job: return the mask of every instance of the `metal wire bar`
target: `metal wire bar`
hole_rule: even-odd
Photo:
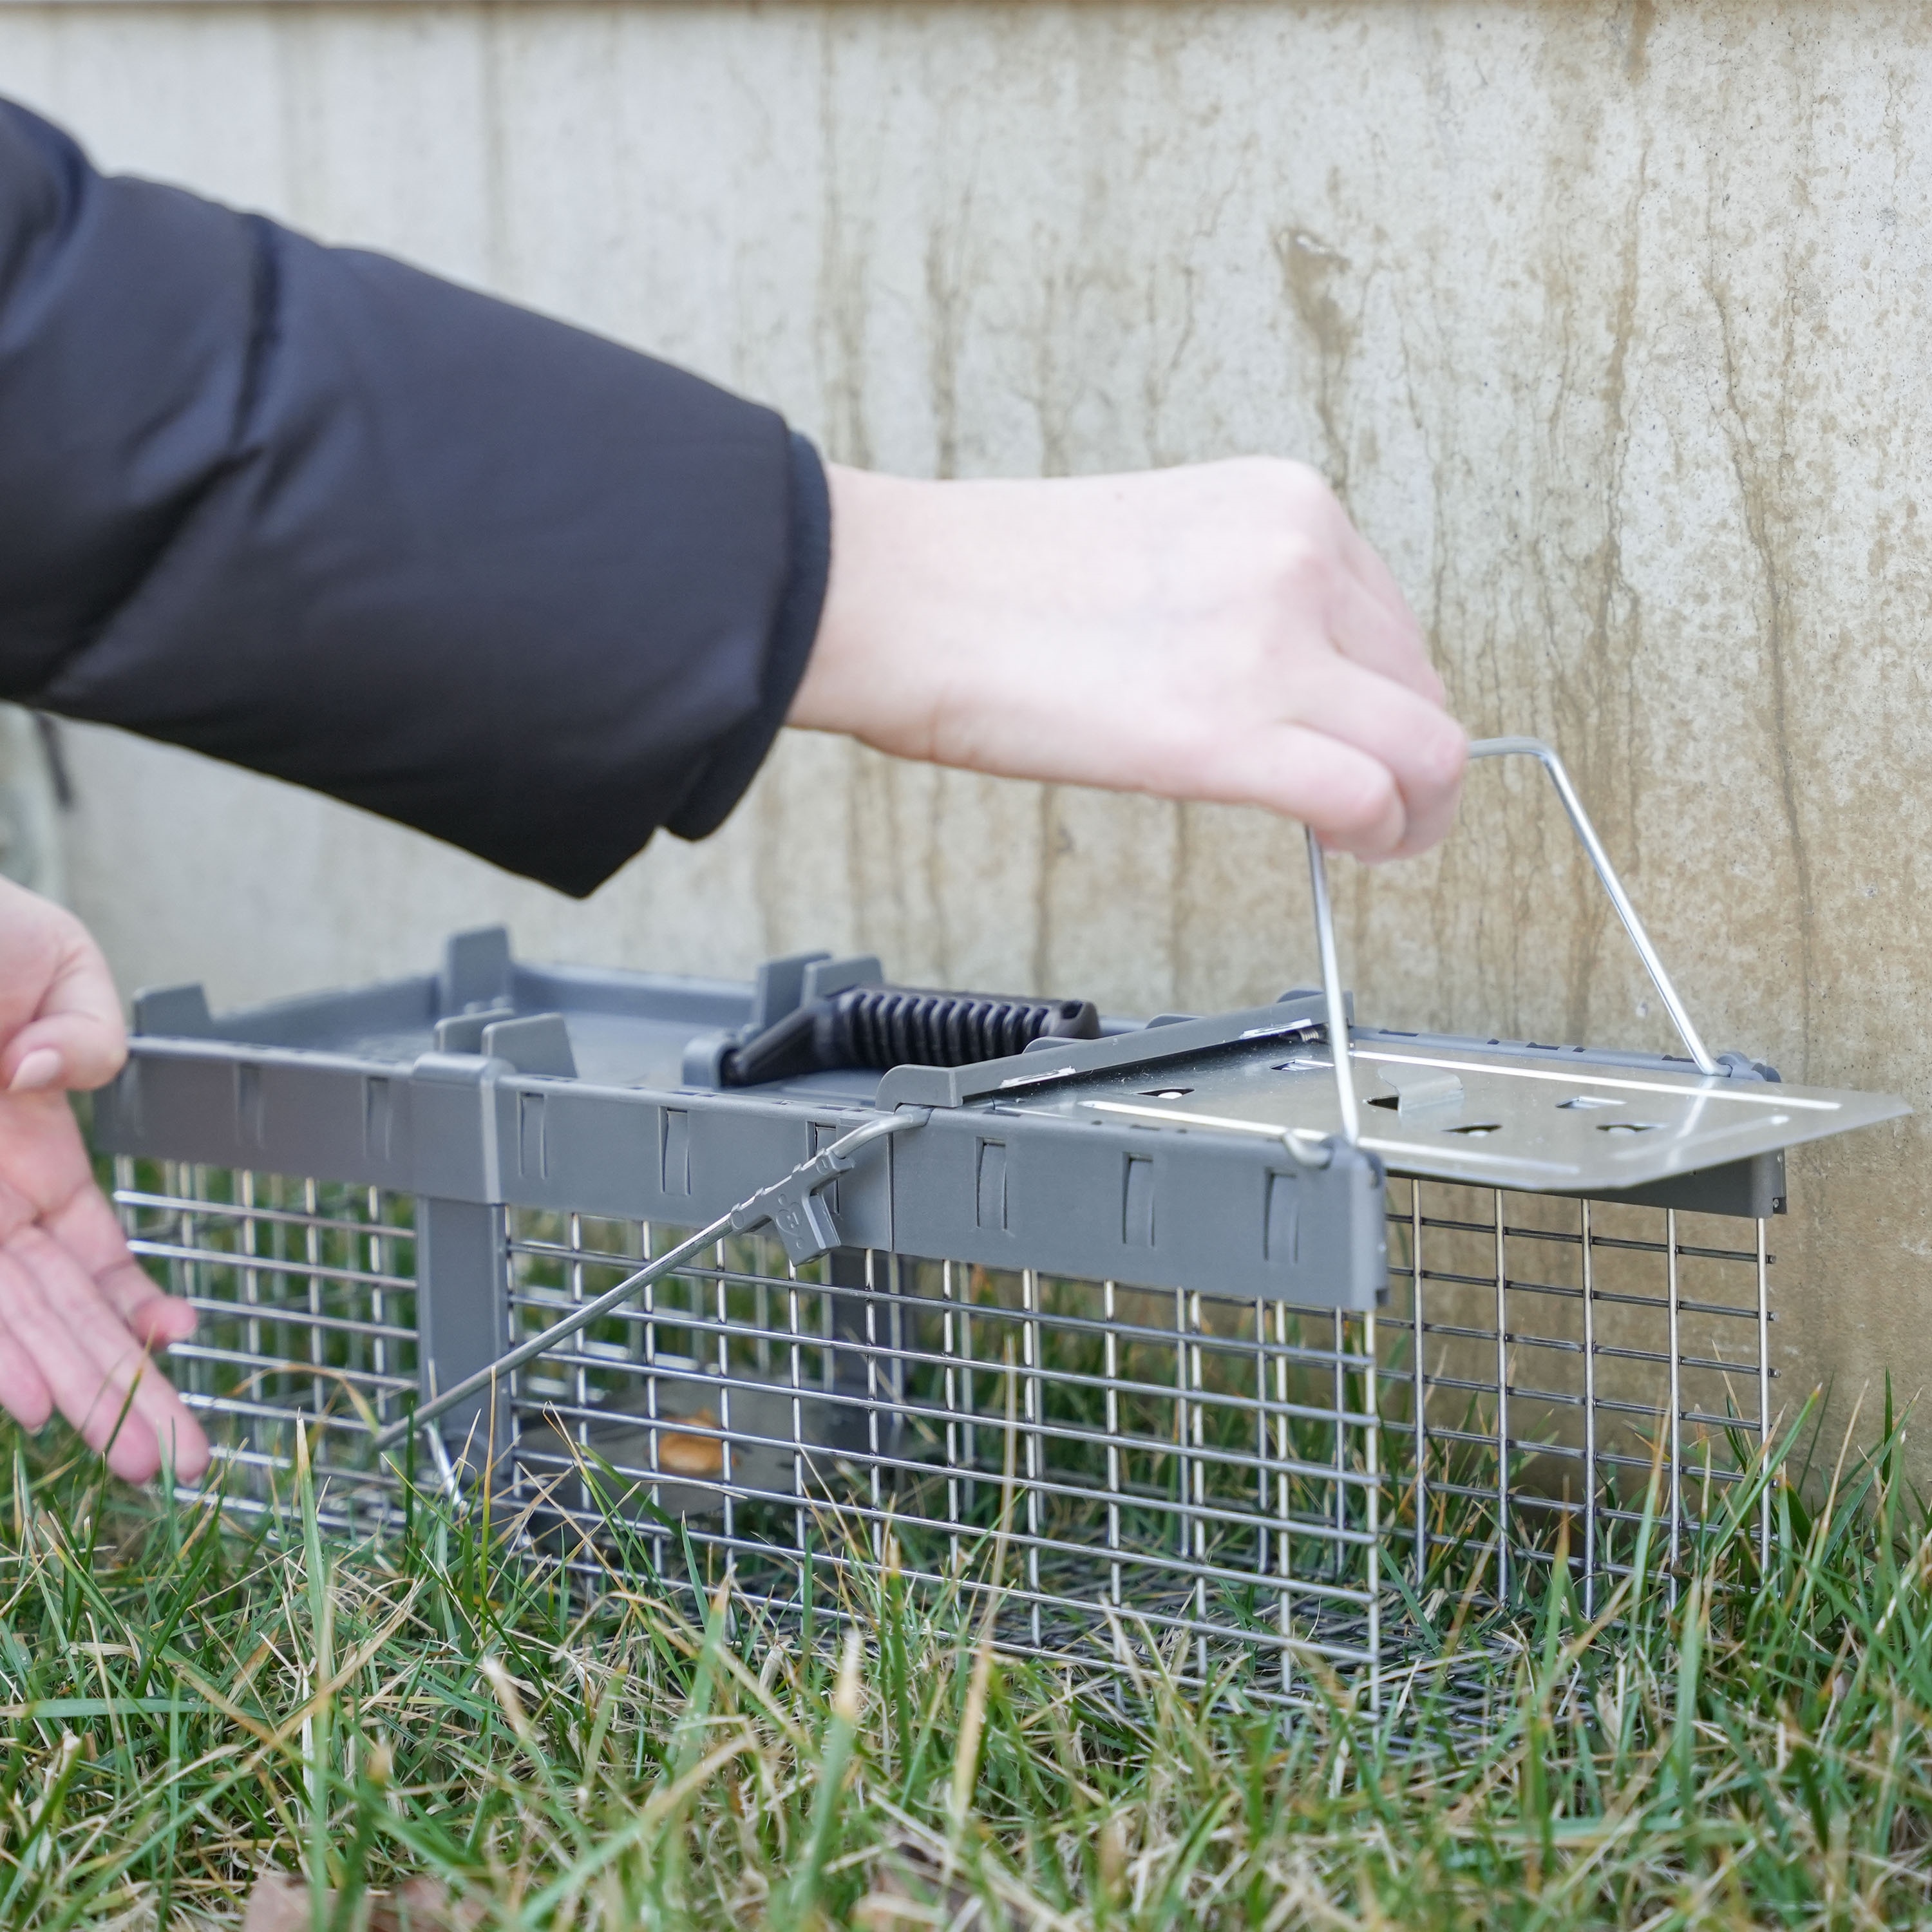
[[[1298,1517],[1292,1512],[1269,1516],[1214,1502],[1188,1502],[1151,1486],[1135,1485],[1119,1492],[1148,1518],[1169,1518],[1184,1538],[1192,1529],[1220,1528],[1243,1535],[1286,1525],[1306,1540],[1366,1547],[1372,1540],[1367,1532],[1334,1520],[1331,1503],[1322,1516]],[[728,1435],[724,1427],[688,1418],[674,1418],[678,1435],[689,1443],[731,1442],[739,1450],[788,1448],[790,1438],[735,1426]],[[824,1444],[807,1444],[808,1459],[814,1450],[827,1463],[835,1460],[853,1469],[917,1477],[929,1473],[929,1466],[906,1456],[829,1449]],[[1044,1474],[1036,1484],[1042,1498],[1088,1503],[1109,1493],[1100,1484]],[[728,1484],[720,1477],[680,1476],[680,1482],[718,1494],[752,1496],[760,1492]],[[1351,1495],[1370,1496],[1378,1486],[1376,1478],[1366,1469],[1346,1472],[1342,1480]],[[598,1455],[620,1474],[652,1479],[662,1472],[644,1464],[632,1465],[601,1450]],[[572,1411],[535,1400],[519,1405],[525,1415],[571,1418]],[[524,1450],[526,1461],[547,1456],[555,1461],[558,1451]],[[1332,1478],[1332,1471],[1318,1467],[1316,1475]]]
[[[1423,1226],[1420,1182],[1410,1180],[1409,1269],[1412,1286],[1412,1359],[1414,1448],[1414,1588],[1420,1592],[1426,1582],[1428,1504],[1426,1380],[1424,1343],[1427,1332],[1424,1301]]]
[[[1581,1302],[1581,1288],[1560,1284],[1543,1283],[1512,1275],[1508,1285],[1511,1291],[1550,1300]],[[1754,1322],[1756,1311],[1748,1305],[1699,1302],[1682,1298],[1678,1304],[1682,1312]],[[1632,1293],[1599,1291],[1597,1299],[1602,1304],[1668,1310],[1668,1298]],[[1468,1274],[1432,1268],[1427,1278],[1444,1286],[1488,1286],[1492,1281],[1492,1273]],[[1521,1238],[1524,1231],[1510,1228],[1508,1232],[1510,1239]],[[1679,1249],[1680,1257],[1690,1258],[1690,1250]],[[1740,1255],[1736,1259],[1748,1263],[1752,1257]],[[1660,1254],[1665,1251],[1660,1244],[1654,1251]],[[1612,1245],[1599,1240],[1600,1247]],[[1444,1329],[1441,1332],[1466,1332]]]
[[[310,1228],[358,1237],[376,1232],[398,1239],[412,1241],[415,1231],[410,1226],[378,1222],[373,1207],[370,1220],[339,1217],[260,1205],[253,1198],[258,1178],[251,1170],[241,1170],[236,1178],[243,1198],[233,1203],[178,1192],[150,1192],[116,1183],[115,1198],[118,1206],[132,1213],[146,1209],[192,1214],[202,1220],[214,1220],[224,1216],[239,1222],[290,1226],[306,1231]],[[135,1164],[130,1156],[116,1156],[116,1171],[132,1172]]]
[[[1771,1442],[1770,1396],[1772,1375],[1769,1360],[1769,1321],[1766,1221],[1761,1216],[1756,1220],[1755,1282],[1757,1305],[1759,1401],[1757,1435],[1760,1460],[1768,1465]],[[1768,1478],[1762,1484],[1759,1500],[1759,1551],[1761,1574],[1768,1576],[1771,1563],[1772,1486]]]
[[[1210,1389],[1203,1380],[1184,1397],[1192,1408],[1221,1412],[1231,1419],[1256,1412],[1260,1406],[1256,1397],[1243,1390]],[[1357,1352],[1289,1348],[1282,1352],[1284,1364],[1344,1374],[1361,1372],[1369,1366],[1369,1358]],[[744,1324],[680,1312],[676,1324],[694,1337],[751,1336],[755,1334]],[[1110,1385],[1105,1376],[1057,1368],[1050,1379],[1056,1389],[1106,1394]],[[1333,1404],[1281,1401],[1274,1406],[1278,1413],[1324,1424],[1339,1413]],[[1110,1386],[1120,1395],[1164,1399],[1174,1394],[1170,1385],[1122,1376]],[[836,1358],[864,1358],[867,1346],[861,1339],[832,1337],[819,1345]],[[912,1366],[943,1366],[946,1359],[942,1352],[904,1349],[898,1352],[900,1358]],[[824,1400],[864,1411],[869,1398],[854,1390],[827,1387]],[[894,1404],[907,1415],[936,1420],[944,1411],[910,1397]],[[1069,1423],[1042,1421],[1041,1430],[1047,1434],[1072,1432],[1078,1439],[1099,1439],[1092,1430],[1082,1430]],[[1040,1332],[1064,1340],[1071,1328],[1057,1317],[1046,1317],[1034,1323]],[[1344,1424],[1361,1426],[1370,1418],[1346,1407],[1339,1412]],[[550,1301],[531,1302],[513,1294],[512,1306],[534,1305],[547,1310],[560,1304]],[[622,1371],[626,1358],[614,1354],[604,1358],[604,1366]],[[1224,1457],[1243,1456],[1244,1452],[1228,1449],[1218,1452]],[[1473,1331],[1487,1339],[1490,1330]]]
[[[972,1306],[982,1322],[1006,1322],[1016,1330],[1039,1318],[1058,1332],[1101,1340],[1111,1333],[1118,1340],[1171,1345],[1175,1330],[1121,1321],[1110,1325],[1104,1319],[1062,1312],[1040,1316],[982,1300]],[[740,1271],[684,1266],[675,1270],[678,1280],[705,1283],[719,1280],[750,1286],[771,1278]],[[555,1291],[527,1288],[511,1289],[511,1304],[555,1312],[568,1310],[572,1304]],[[1283,1346],[1290,1360],[1312,1367],[1330,1368],[1338,1360],[1334,1348],[1298,1343]],[[1241,1334],[1204,1332],[1198,1340],[1208,1353],[1238,1357],[1251,1345]],[[830,1284],[814,1290],[830,1303],[862,1304],[868,1291]],[[1255,1399],[1238,1392],[1204,1390],[1201,1399],[1211,1405],[1249,1408]],[[641,1325],[646,1318],[641,1311],[616,1307],[605,1312],[611,1324]],[[944,1360],[943,1352],[907,1348],[906,1360],[932,1366]],[[680,1325],[712,1333],[717,1324],[709,1317],[694,1312],[680,1317]],[[1066,1370],[1056,1378],[1100,1386],[1105,1378],[1090,1372]],[[1359,1371],[1366,1358],[1345,1346],[1340,1366]],[[856,1350],[864,1345],[857,1339],[830,1336],[827,1346]],[[915,1310],[927,1305],[922,1296],[901,1296],[900,1306]],[[1166,1384],[1138,1384],[1142,1392],[1166,1391]],[[870,1292],[884,1305],[890,1301],[892,1290]],[[735,1318],[727,1324],[733,1333],[749,1332]],[[1231,1308],[1246,1304],[1214,1300],[1216,1306]]]
[[[1333,916],[1322,848],[1312,826],[1305,830],[1319,962],[1342,1136],[1352,1146],[1360,1140],[1360,1114],[1353,1078],[1349,1031],[1340,972]],[[1293,1152],[1296,1144],[1289,1138],[1288,1145]]]
[[[1364,1458],[1369,1480],[1366,1486],[1367,1552],[1369,1691],[1371,1712],[1379,1714],[1382,1707],[1382,1649],[1380,1637],[1382,1528],[1380,1515],[1381,1488],[1381,1430],[1378,1420],[1370,1421],[1364,1431]],[[1364,1372],[1366,1389],[1363,1407],[1372,1418],[1377,1415],[1376,1316],[1371,1312],[1364,1316],[1364,1352],[1369,1365]]]
[[[1186,1586],[1177,1594],[1192,1604],[1197,1601],[1197,1585],[1214,1584],[1238,1593],[1252,1588],[1251,1573],[1212,1562],[1175,1558],[1172,1553],[1150,1548],[1123,1554],[1123,1564],[1156,1580],[1173,1576]],[[745,1535],[728,1536],[706,1527],[700,1516],[686,1522],[682,1535],[693,1544],[731,1548],[769,1560],[772,1552],[770,1544]],[[1306,1576],[1293,1585],[1296,1593],[1325,1602],[1348,1604],[1366,1610],[1371,1598],[1365,1585],[1347,1586]],[[1103,1552],[1016,1528],[1009,1532],[1009,1541],[1042,1556],[1090,1558]],[[1078,1598],[1029,1582],[1023,1587],[1008,1586],[1023,1600],[1035,1602],[1040,1608],[1078,1613],[1090,1606]],[[821,1517],[870,1528],[872,1514],[866,1503],[820,1502],[816,1506]],[[1192,1610],[1186,1613],[1188,1628],[1203,1629],[1208,1634],[1244,1635],[1262,1627],[1250,1620],[1218,1624]],[[944,1519],[910,1512],[895,1516],[895,1526],[904,1532],[944,1531]],[[830,1560],[833,1552],[830,1546],[811,1551],[814,1563]],[[1365,1552],[1371,1547],[1371,1540],[1364,1533],[1357,1539]],[[1146,1604],[1132,1605],[1136,1614],[1149,1613]],[[754,1500],[754,1492],[740,1491],[740,1500]],[[574,1513],[587,1521],[602,1521],[582,1511]],[[873,1565],[868,1547],[861,1564]],[[931,1572],[931,1580],[942,1581],[938,1572]]]
[[[1671,1599],[1674,1604],[1676,1593],[1676,1574],[1681,1557],[1682,1522],[1682,1369],[1678,1269],[1676,1210],[1666,1210],[1667,1272],[1669,1308],[1669,1561],[1671,1573]]]
[[[1038,1276],[1029,1268],[1021,1272],[1023,1304],[1030,1317],[1021,1327],[1024,1372],[1022,1388],[1024,1418],[1025,1497],[1028,1527],[1027,1552],[1028,1590],[1036,1597],[1040,1588],[1039,1554],[1040,1491],[1042,1484],[1040,1378],[1040,1328],[1034,1316],[1038,1310]],[[1040,1642],[1040,1607],[1036,1601],[1031,1610],[1033,1641]]]
[[[1189,1419],[1192,1458],[1183,1466],[1184,1493],[1188,1497],[1192,1534],[1192,1552],[1198,1559],[1205,1557],[1207,1549],[1207,1470],[1204,1408],[1190,1402]],[[1205,1388],[1204,1354],[1196,1338],[1202,1327],[1202,1297],[1197,1292],[1184,1296],[1184,1333],[1179,1365],[1191,1395]],[[1196,1582],[1196,1616],[1204,1622],[1207,1615],[1204,1584]],[[1204,1637],[1198,1640],[1198,1665],[1204,1677],[1208,1670]]]
[[[1468,749],[1471,760],[1520,755],[1535,758],[1551,779],[1574,831],[1695,1064],[1706,1076],[1721,1071],[1704,1045],[1585,810],[1562,760],[1550,746],[1532,737],[1508,736],[1474,741]]]
[[[1118,1379],[1119,1337],[1112,1330],[1118,1304],[1118,1286],[1111,1279],[1102,1283],[1102,1306],[1108,1331],[1103,1338],[1105,1387],[1103,1395],[1106,1447],[1106,1481],[1109,1498],[1106,1506],[1106,1542],[1113,1558],[1109,1567],[1112,1604],[1117,1608],[1122,1602],[1121,1527],[1122,1456]]]
[[[1580,1237],[1567,1230],[1512,1222],[1507,1230],[1512,1238],[1576,1246]],[[1593,1238],[1598,1247],[1664,1255],[1668,1245],[1665,1240],[1607,1235],[1598,1232]],[[1686,1258],[1702,1258],[1748,1264],[1754,1261],[1754,1250],[1680,1244],[1679,1251]],[[1426,1215],[1424,1225],[1429,1228],[1487,1236],[1493,1224],[1443,1215]]]
[[[806,1587],[804,1553],[808,1549],[806,1513],[802,1501],[806,1492],[806,1439],[803,1430],[803,1388],[801,1316],[801,1299],[796,1267],[788,1267],[787,1300],[788,1334],[789,1404],[794,1490],[801,1500],[794,1513],[794,1540],[802,1555],[799,1585],[802,1593]]]
[[[1508,1293],[1504,1198],[1501,1190],[1493,1192],[1496,1379],[1497,1421],[1496,1564],[1498,1596],[1506,1602],[1510,1594],[1510,1532],[1509,1462],[1510,1444]]]
[[[1292,1476],[1290,1470],[1291,1419],[1286,1412],[1288,1368],[1286,1351],[1290,1317],[1286,1305],[1277,1304],[1274,1311],[1276,1331],[1274,1367],[1276,1412],[1275,1442],[1276,1482],[1274,1509],[1278,1584],[1276,1592],[1277,1612],[1281,1636],[1288,1639],[1294,1629],[1294,1582],[1293,1534],[1290,1522]],[[1284,1695],[1292,1692],[1294,1654],[1283,1645],[1281,1663],[1282,1687]]]

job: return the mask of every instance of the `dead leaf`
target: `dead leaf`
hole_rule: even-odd
[[[391,1894],[367,1894],[366,1932],[473,1932],[482,1920],[484,1910],[479,1900],[452,1900],[440,1880],[418,1874]],[[307,1880],[278,1870],[260,1874],[249,1898],[242,1932],[314,1932],[313,1900]],[[333,1912],[336,1894],[325,1893],[325,1912]]]
[[[688,1477],[708,1477],[722,1474],[724,1465],[724,1445],[722,1439],[677,1431],[665,1432],[660,1439],[658,1460],[660,1468],[674,1474]],[[708,1408],[700,1409],[682,1419],[701,1428],[716,1429],[720,1426],[717,1414]]]

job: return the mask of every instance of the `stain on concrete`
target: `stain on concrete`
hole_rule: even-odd
[[[1348,360],[1355,345],[1360,296],[1349,282],[1354,265],[1341,250],[1305,228],[1294,227],[1274,236],[1274,251],[1292,313],[1313,347],[1315,358],[1314,404],[1323,433],[1324,460],[1320,465],[1340,496],[1347,501],[1349,466],[1348,439],[1342,416],[1342,389]]]
[[[1640,82],[1646,78],[1649,37],[1656,20],[1656,0],[1631,0],[1618,24],[1624,42],[1624,70],[1626,78],[1632,82]]]

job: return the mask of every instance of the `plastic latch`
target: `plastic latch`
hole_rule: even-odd
[[[757,1192],[733,1209],[729,1220],[734,1231],[746,1232],[769,1221],[776,1228],[791,1262],[800,1265],[844,1244],[833,1211],[821,1196],[823,1189],[856,1167],[858,1149],[848,1150],[845,1143],[854,1139],[876,1146],[881,1136],[925,1124],[930,1110],[908,1108],[890,1122],[875,1124],[827,1146],[778,1182]]]
[[[514,968],[508,928],[499,925],[453,934],[446,943],[444,962],[438,981],[438,1016],[446,1016],[503,1002],[510,993]]]
[[[835,1144],[802,1164],[781,1180],[755,1193],[732,1210],[733,1228],[745,1232],[768,1220],[776,1227],[792,1264],[800,1264],[842,1245],[836,1218],[820,1191],[855,1165],[850,1156],[838,1153]]]
[[[780,1201],[770,1219],[793,1264],[801,1264],[841,1246],[839,1229],[830,1208],[821,1193],[806,1192],[795,1198]]]
[[[507,1060],[520,1075],[574,1078],[577,1069],[566,1018],[561,1012],[549,1012],[490,1020],[481,1029],[481,1049],[485,1054]]]

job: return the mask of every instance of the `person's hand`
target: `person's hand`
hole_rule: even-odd
[[[93,1181],[88,1157],[64,1090],[98,1087],[115,1076],[127,1054],[119,1005],[110,973],[90,934],[72,914],[0,879],[0,1406],[31,1430],[40,1429],[56,1408],[122,1478],[142,1482],[161,1468],[164,1444],[176,1474],[193,1480],[208,1466],[206,1438],[146,1351],[185,1339],[196,1325],[193,1310],[160,1292],[134,1260],[112,1209]]]
[[[1468,746],[1400,588],[1318,475],[1297,463],[1249,458],[1137,475],[1037,481],[920,482],[828,466],[832,507],[832,568],[820,630],[788,722],[850,734],[884,752],[1001,775],[1269,808],[1310,824],[1328,845],[1372,860],[1418,853],[1442,838],[1454,812]]]

